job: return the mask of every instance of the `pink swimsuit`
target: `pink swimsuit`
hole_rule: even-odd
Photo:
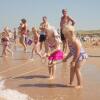
[[[64,56],[63,52],[63,50],[62,52],[59,48],[58,50],[51,54],[48,58],[48,59],[53,61],[62,60],[63,58],[63,54]],[[48,45],[50,49],[54,49],[55,47],[55,43],[52,44],[48,43]]]

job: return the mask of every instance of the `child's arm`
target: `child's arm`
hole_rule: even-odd
[[[54,53],[55,52],[60,49],[60,43],[59,45],[58,41],[55,42],[55,47],[54,48],[50,53],[50,55]]]
[[[42,57],[44,57],[42,58],[46,57],[50,55],[49,53],[48,40],[45,40],[45,52]]]
[[[68,60],[66,59],[69,59],[72,55],[72,53],[70,51],[67,56],[63,59],[64,62]]]
[[[80,55],[81,43],[80,45],[79,41],[75,41],[74,44],[74,48],[75,46],[76,53],[73,58],[74,59],[71,61],[76,63]]]

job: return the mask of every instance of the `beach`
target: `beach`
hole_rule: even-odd
[[[39,57],[40,56],[35,55],[33,60],[30,59],[30,55],[31,55],[30,49],[25,53],[19,48],[16,50],[13,57],[10,56],[5,58],[1,57],[0,58],[0,100],[99,100],[100,98],[100,94],[99,96],[100,90],[100,47],[89,47],[85,49],[88,53],[89,57],[87,60],[86,64],[81,68],[83,79],[83,88],[81,89],[76,89],[73,87],[68,86],[69,80],[69,63],[60,61],[57,64],[55,76],[55,79],[51,80],[48,79],[49,76],[48,71],[47,62],[43,62]],[[76,79],[74,82],[75,86],[76,84]],[[1,47],[0,45],[0,49],[1,51]]]

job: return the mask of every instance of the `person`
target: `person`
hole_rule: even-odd
[[[9,45],[10,45],[9,41],[10,43],[10,39],[9,34],[7,28],[4,28],[4,32],[3,30],[2,35],[1,42],[3,47],[2,56],[7,57],[7,50],[10,54],[11,52],[12,57],[13,55],[13,51],[11,50]]]
[[[40,56],[39,52],[38,51],[39,39],[39,33],[38,33],[36,28],[34,27],[32,27],[33,39],[33,44],[32,53],[32,57],[30,58],[33,58],[33,52],[36,51],[34,52]]]
[[[41,23],[39,29],[40,27],[40,36],[39,40],[40,44],[40,54],[43,46],[43,42],[45,47],[45,45],[46,35],[44,30],[44,26],[48,26],[48,24],[47,17],[45,16],[42,17],[43,22]]]
[[[44,57],[48,57],[48,65],[49,75],[49,79],[54,79],[54,74],[56,65],[56,61],[64,59],[63,58],[63,53],[60,48],[61,41],[59,36],[56,30],[56,29],[49,25],[50,26],[45,26],[46,38],[45,45],[46,43],[46,51],[44,55],[42,56]]]
[[[66,57],[65,56],[64,61],[68,61],[66,60],[69,59],[71,57],[73,57],[71,62],[70,65],[70,85],[72,85],[74,78],[74,77],[76,73],[77,82],[77,86],[74,87],[79,88],[83,87],[82,86],[82,80],[81,73],[80,69],[85,62],[88,57],[88,56],[84,49],[83,48],[81,43],[78,39],[75,34],[75,30],[73,26],[71,25],[65,25],[62,31],[63,31],[63,32],[65,39],[69,40],[68,41],[68,43],[69,51],[70,51]]]
[[[21,37],[20,38],[20,43],[23,45],[25,53],[26,51],[26,42],[25,44],[27,33],[28,27],[26,19],[22,18],[24,19],[21,19],[21,22],[19,28]]]
[[[69,15],[68,17],[67,10],[66,9],[62,9],[62,14],[63,14],[60,21],[60,28],[61,38],[63,45],[63,50],[66,54],[67,46],[67,45],[62,31],[63,27],[65,24],[68,25],[70,24],[73,25],[75,24],[75,22]]]
[[[16,49],[17,37],[17,33],[16,28],[14,28],[13,37],[14,35],[13,39],[14,37],[15,49]]]
[[[17,32],[15,27],[14,29],[14,33],[13,31],[14,35],[14,40],[16,44],[17,35]]]

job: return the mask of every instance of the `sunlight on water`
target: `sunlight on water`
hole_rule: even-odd
[[[19,92],[15,90],[10,89],[6,89],[4,85],[5,81],[3,80],[4,81],[0,81],[0,97],[3,98],[5,99],[3,100],[13,100],[11,99],[16,100],[34,100],[32,99],[27,95]],[[2,79],[1,77],[0,80]],[[1,99],[0,98],[0,100],[1,100]]]

